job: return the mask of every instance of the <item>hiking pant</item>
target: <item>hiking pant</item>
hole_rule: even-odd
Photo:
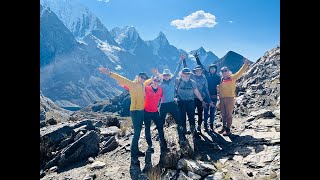
[[[216,97],[214,98],[210,98],[214,105],[213,107],[210,107],[209,104],[205,107],[207,108],[204,108],[204,125],[206,128],[208,124],[209,110],[210,112],[210,125],[213,127],[214,122],[215,118],[216,105],[217,103],[217,99]]]
[[[165,124],[165,120],[167,113],[170,113],[173,117],[174,118],[176,123],[177,123],[177,130],[179,137],[180,140],[183,140],[183,131],[182,122],[180,116],[179,108],[177,104],[174,102],[169,102],[167,103],[161,103],[160,106],[160,118],[163,125]]]
[[[185,135],[187,131],[186,128],[186,113],[188,116],[188,118],[191,132],[193,133],[194,132],[195,124],[195,105],[194,100],[179,100],[178,102],[178,106],[179,106],[181,122],[183,130],[183,135]]]
[[[131,145],[131,158],[139,159],[138,158],[138,153],[139,149],[138,147],[138,143],[140,136],[140,134],[142,127],[144,116],[144,110],[132,110],[134,111],[130,111],[130,113],[134,130],[134,134]]]
[[[203,114],[203,110],[204,108],[202,107],[202,103],[198,98],[194,98],[195,105],[195,109],[197,109],[198,119],[198,124],[200,127],[203,120],[203,116],[202,118]]]
[[[150,112],[144,111],[144,115],[145,131],[145,135],[148,146],[150,147],[152,146],[151,133],[150,129],[151,125],[151,119],[152,119],[156,126],[158,131],[160,142],[161,149],[165,149],[167,147],[164,136],[163,127],[163,123],[162,123],[160,118],[159,113],[158,111],[154,112]]]
[[[223,125],[223,126],[228,128],[229,130],[232,124],[232,114],[234,107],[234,97],[226,97],[224,98],[220,98],[220,108],[222,117]]]

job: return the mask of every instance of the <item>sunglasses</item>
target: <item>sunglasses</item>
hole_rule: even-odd
[[[140,75],[141,79],[147,80],[147,77],[143,76],[141,76]]]
[[[162,76],[171,76],[169,74],[165,74]]]
[[[227,70],[221,70],[222,73],[225,72],[229,71]]]
[[[188,73],[181,73],[184,75],[191,75]]]

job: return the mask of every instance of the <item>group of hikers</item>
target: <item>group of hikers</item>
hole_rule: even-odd
[[[210,131],[214,132],[214,125],[213,127],[218,100],[223,123],[223,127],[218,133],[228,137],[231,133],[230,129],[232,124],[232,113],[234,108],[235,88],[235,84],[248,67],[248,60],[244,58],[244,63],[238,72],[234,74],[226,67],[221,67],[221,77],[217,73],[217,65],[211,64],[207,69],[201,64],[198,54],[194,54],[197,64],[192,71],[187,67],[185,55],[181,55],[178,64],[173,75],[169,69],[164,69],[162,74],[156,69],[152,69],[154,76],[150,79],[145,72],[139,73],[132,81],[112,71],[106,67],[100,67],[99,70],[101,73],[106,74],[117,81],[129,91],[131,98],[130,113],[134,130],[134,134],[131,146],[131,163],[137,165],[141,164],[137,158],[145,155],[138,149],[138,143],[143,123],[145,124],[145,135],[148,146],[148,151],[154,153],[151,137],[150,127],[152,119],[158,131],[160,145],[160,162],[163,156],[167,151],[167,144],[164,135],[163,127],[167,113],[171,114],[177,124],[177,128],[180,146],[186,145],[186,134],[190,134],[195,135],[201,133],[201,126],[204,121],[204,132]],[[197,109],[198,120],[196,128],[195,119],[195,109]],[[186,116],[188,116],[190,130],[187,130],[186,123]],[[180,72],[180,70],[183,63],[183,68]]]

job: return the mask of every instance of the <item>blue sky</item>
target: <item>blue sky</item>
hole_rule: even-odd
[[[188,51],[197,49],[202,45],[206,51],[210,50],[220,58],[224,56],[230,50],[237,52],[250,60],[255,61],[267,51],[280,44],[280,0],[79,0],[84,4],[99,18],[110,31],[113,27],[134,26],[137,30],[143,40],[153,40],[162,30],[171,44],[177,47]]]

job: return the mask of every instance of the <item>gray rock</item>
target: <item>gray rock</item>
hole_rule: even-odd
[[[163,180],[172,180],[177,179],[177,170],[169,169],[167,169],[165,173],[161,178]]]
[[[84,120],[83,120],[79,122],[72,125],[70,126],[74,129],[78,128],[85,125],[87,125],[84,127],[88,130],[95,130],[95,126],[93,124],[91,120],[86,119]]]
[[[274,110],[273,113],[276,117],[276,119],[280,120],[280,109],[276,109],[278,110]]]
[[[114,136],[100,136],[100,142],[106,141],[106,142],[112,137]]]
[[[118,146],[119,145],[114,136],[113,136],[110,138],[108,139],[110,140],[102,142],[102,147],[99,153],[100,154],[102,154],[113,150],[117,148]]]
[[[186,172],[190,171],[194,173],[198,174],[202,176],[206,176],[215,172],[216,172],[216,167],[215,169],[214,165],[207,163],[201,161],[189,160],[182,158],[184,159],[180,159],[177,165],[177,169],[181,169]]]
[[[46,175],[44,171],[42,169],[40,172],[40,178],[44,177]]]
[[[57,124],[57,121],[53,118],[51,118],[47,120],[47,122],[49,125],[53,125]]]
[[[186,175],[183,171],[180,171],[179,175],[178,180],[193,180],[191,178]]]
[[[44,121],[40,121],[40,128],[45,127],[46,126],[46,122]]]
[[[83,180],[92,180],[96,179],[97,175],[96,177],[96,174],[92,173],[91,174],[87,174],[84,178]]]
[[[40,121],[45,121],[46,117],[46,112],[43,110],[41,110],[40,113]]]
[[[117,127],[116,126],[113,126],[105,128],[100,128],[100,134],[104,136],[113,136],[119,134],[121,130]]]
[[[250,116],[245,119],[246,122],[250,122],[254,120],[256,118],[254,116]]]
[[[175,169],[179,160],[181,156],[181,152],[174,149],[171,149],[170,151],[166,153],[164,159],[164,163],[163,167],[173,169]]]
[[[61,151],[58,162],[58,167],[64,167],[76,162],[87,158],[91,156],[95,156],[98,154],[99,150],[99,138],[96,132],[94,131],[89,131],[79,139],[73,143],[69,145],[64,149]]]
[[[86,133],[88,128],[87,129],[87,125],[82,125],[84,126],[81,126],[77,128],[74,129],[74,130],[76,133],[81,132]]]
[[[92,163],[89,167],[89,169],[93,170],[97,169],[101,169],[101,168],[105,167],[106,163],[100,161],[96,161]]]
[[[73,142],[73,140],[70,136],[70,138],[67,138],[62,141],[61,142],[58,148],[56,149],[59,150],[65,148],[66,146]]]
[[[94,123],[94,126],[97,128],[99,128],[103,126],[103,122],[101,121],[97,121],[99,122]]]
[[[263,89],[263,85],[261,84],[252,84],[251,86],[252,90],[254,90]]]
[[[222,172],[217,172],[212,175],[207,176],[204,180],[222,180],[223,178],[224,177]]]
[[[201,176],[190,171],[189,170],[187,175],[189,175],[187,176],[194,180],[197,180],[201,179]]]
[[[88,160],[89,163],[93,163],[94,162],[94,158],[93,157],[89,157]]]
[[[49,169],[50,172],[54,172],[58,170],[58,167],[56,166],[54,166]]]
[[[60,125],[55,125],[49,126],[44,129],[45,128],[40,129],[40,136],[45,139],[46,139],[56,145],[58,145],[61,141],[74,134],[75,133],[73,129],[70,126],[62,124],[58,124]]]
[[[262,118],[260,117],[271,118],[276,116],[269,110],[265,109],[264,109],[259,109],[261,110],[251,112],[250,115],[255,117],[256,118]]]
[[[85,134],[81,131],[75,136],[74,141],[76,141],[81,137],[83,137],[81,136]]]

